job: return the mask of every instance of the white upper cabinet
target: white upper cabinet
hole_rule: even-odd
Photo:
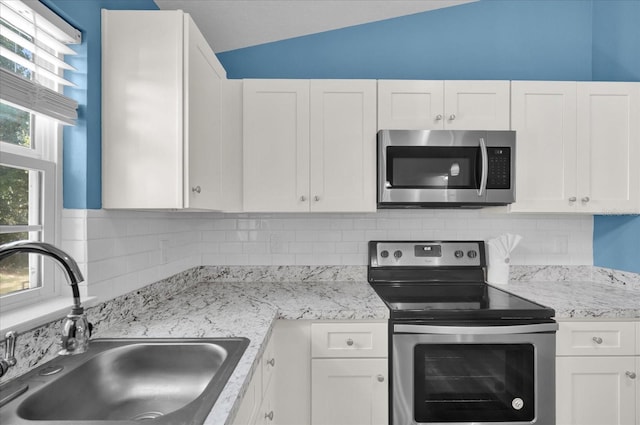
[[[244,177],[243,206],[245,211],[285,211],[296,212],[309,211],[309,82],[305,80],[244,80],[243,103],[243,163]]]
[[[221,81],[226,78],[226,73],[189,15],[179,11],[102,11],[102,150],[103,208],[223,209],[223,193],[225,189],[221,182],[222,150],[221,129]]]
[[[640,160],[640,83],[591,82],[577,84],[578,120],[578,183],[576,195],[579,208],[595,213],[636,213],[640,211],[640,168],[638,164]]]
[[[251,212],[338,212],[375,211],[376,82],[371,80],[244,80],[244,165],[244,210]]]
[[[475,130],[510,130],[510,81],[404,80],[378,80],[378,129],[452,129]]]
[[[634,165],[640,157],[640,83],[555,82],[533,81],[513,81],[512,86],[512,127],[517,133],[516,190],[516,203],[511,205],[511,212],[578,212],[598,214],[617,213],[633,213],[640,210],[640,174]]]

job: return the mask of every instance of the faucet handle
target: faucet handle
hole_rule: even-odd
[[[13,331],[8,331],[5,336],[5,354],[3,358],[0,358],[0,377],[5,375],[9,368],[16,365],[17,361],[15,355],[15,350],[17,335],[17,333]]]

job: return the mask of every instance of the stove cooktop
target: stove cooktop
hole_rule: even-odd
[[[394,285],[371,285],[390,310],[392,319],[444,319],[467,320],[529,319],[545,319],[553,317],[556,313],[552,309],[486,284],[438,284],[428,283],[422,284],[404,284]]]
[[[484,279],[486,266],[484,241],[370,241],[369,249],[368,281],[390,310],[392,320],[453,320],[458,321],[551,319],[555,314],[554,310],[485,283]]]

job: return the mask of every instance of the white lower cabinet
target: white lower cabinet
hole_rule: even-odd
[[[388,360],[387,323],[374,323],[320,322],[311,324],[312,347],[311,374],[311,425],[380,425],[388,423]]]
[[[277,320],[271,338],[259,362],[233,422],[234,425],[369,425],[388,424],[388,386],[387,321],[340,321]]]
[[[630,322],[583,321],[585,322],[561,322],[557,337],[556,383],[557,425],[640,425],[640,385],[638,375],[640,371],[640,350],[638,350],[636,339],[640,333],[640,322]]]
[[[312,359],[312,425],[347,425],[384,424],[388,423],[388,394],[387,359],[348,358],[350,359]]]
[[[247,390],[244,395],[241,405],[232,424],[237,425],[268,425],[275,424],[276,414],[274,410],[274,403],[275,385],[272,384],[276,364],[275,351],[276,338],[272,336],[262,356],[257,365]]]

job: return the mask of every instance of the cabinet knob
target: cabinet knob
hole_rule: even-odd
[[[568,202],[574,202],[578,199],[574,196],[572,198],[571,196],[568,200],[570,201]]]
[[[593,337],[592,340],[597,344],[602,344],[603,340],[601,337]]]
[[[201,187],[199,186],[195,186],[197,187],[192,187],[192,192],[197,193],[201,193]]]
[[[307,199],[304,195],[300,197],[300,201],[303,202],[305,202]]]
[[[320,201],[320,197],[316,195],[315,197],[314,195],[314,201],[316,202]]]
[[[272,367],[276,366],[275,365],[275,358],[274,358],[267,360],[266,364]]]
[[[590,198],[588,197],[583,197],[581,200],[581,202],[586,203],[590,201]]]
[[[631,371],[626,371],[625,374],[627,376],[631,379],[635,379],[636,377],[636,373]]]
[[[269,421],[273,421],[274,416],[274,412],[272,411],[268,412],[270,413],[265,414],[265,419],[268,419]]]
[[[438,114],[437,116],[436,114],[435,120],[438,121],[442,120],[443,119],[443,115],[442,114]]]
[[[449,121],[450,119],[451,121],[456,119],[456,115],[455,114],[451,114],[449,117]]]
[[[349,346],[353,346],[354,342],[351,338],[349,338],[346,340],[346,344]]]
[[[378,376],[377,374],[377,378],[378,382],[384,382],[385,378],[383,375],[379,374]]]

